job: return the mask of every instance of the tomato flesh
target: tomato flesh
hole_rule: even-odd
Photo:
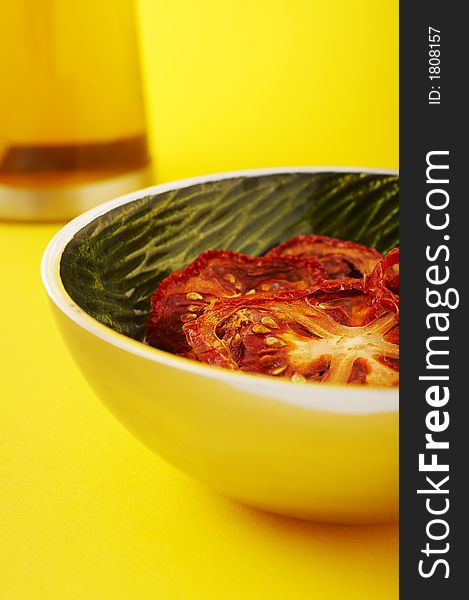
[[[306,261],[298,257],[253,257],[230,251],[209,251],[200,255],[196,260],[181,271],[173,273],[160,284],[152,298],[152,312],[146,328],[146,342],[162,349],[179,354],[186,354],[190,349],[182,328],[184,324],[196,320],[204,311],[212,300],[219,298],[227,298],[266,292],[293,289],[307,289],[323,278],[323,270],[317,263]]]
[[[346,241],[318,235],[305,235],[296,237],[270,250],[267,256],[298,256],[319,262],[324,269],[326,278],[331,279],[341,279],[354,278],[359,279],[364,275],[370,274],[382,256],[377,250],[350,241]]]
[[[315,289],[261,294],[213,301],[210,306],[196,321],[185,324],[183,328],[192,351],[199,361],[243,372],[267,374],[299,382],[313,381],[340,384],[366,384],[378,386],[398,385],[399,352],[398,343],[398,304],[391,308],[362,287],[361,281],[319,283]]]
[[[383,288],[388,290],[397,295],[399,295],[399,249],[395,248],[379,261],[371,273],[366,279],[366,286],[370,289],[378,291]]]

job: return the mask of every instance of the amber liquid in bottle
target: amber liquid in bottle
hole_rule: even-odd
[[[68,217],[91,205],[150,183],[150,162],[147,145],[136,38],[133,0],[36,0],[4,3],[0,28],[0,173],[0,217],[39,218]],[[108,181],[112,183],[108,191],[104,183]]]
[[[7,148],[0,164],[0,180],[4,183],[21,186],[45,186],[61,184],[76,184],[114,176],[147,166],[149,161],[145,135],[135,136],[136,137],[108,142],[48,145],[26,146],[11,146]]]

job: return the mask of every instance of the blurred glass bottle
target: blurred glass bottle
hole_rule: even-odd
[[[151,171],[147,144],[135,26],[133,0],[17,0],[2,3],[0,32],[0,218],[27,220],[52,220],[67,219],[92,206],[116,196],[151,184]]]

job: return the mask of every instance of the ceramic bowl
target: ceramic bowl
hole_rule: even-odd
[[[210,248],[226,248],[259,255],[296,234],[313,232],[364,242],[386,252],[397,243],[398,180],[395,173],[337,168],[295,168],[254,170],[201,177],[152,187],[108,202],[86,212],[63,227],[51,241],[42,260],[42,277],[58,325],[72,356],[100,399],[133,434],[168,462],[226,496],[262,509],[305,519],[346,523],[386,522],[398,518],[398,390],[354,385],[342,386],[294,383],[269,377],[237,373],[202,364],[150,347],[143,342],[143,328],[149,310],[151,293],[160,279],[194,259],[201,252]]]

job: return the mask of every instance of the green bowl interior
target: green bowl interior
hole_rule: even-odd
[[[185,188],[148,196],[122,205],[95,219],[80,230],[66,246],[61,259],[60,272],[63,283],[70,297],[87,313],[112,329],[138,340],[143,340],[144,327],[150,310],[150,300],[157,284],[171,272],[182,268],[207,249],[228,249],[260,256],[275,245],[296,235],[314,233],[351,240],[374,247],[385,253],[398,244],[398,177],[391,175],[323,172],[319,173],[287,173],[232,178],[197,184]]]

